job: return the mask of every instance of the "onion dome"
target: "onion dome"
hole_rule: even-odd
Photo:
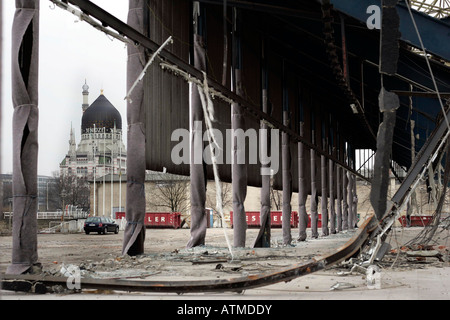
[[[118,129],[122,130],[122,120],[121,116],[119,112],[102,93],[86,110],[83,114],[81,124],[81,130],[82,134],[87,133],[89,128],[94,128],[94,124],[96,129],[106,128],[106,132],[112,132],[114,125]]]

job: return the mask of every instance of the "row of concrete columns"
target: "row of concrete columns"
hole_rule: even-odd
[[[357,223],[357,203],[356,176],[345,168],[337,164],[332,160],[321,154],[321,200],[320,204],[322,237],[349,229],[355,228]],[[310,149],[311,181],[310,208],[310,217],[307,213],[306,202],[307,198],[306,189],[306,180],[304,167],[305,159],[305,148],[303,143],[298,142],[298,186],[299,184],[298,197],[299,231],[297,241],[304,241],[308,237],[306,232],[309,219],[311,220],[311,237],[316,239],[319,235],[318,228],[318,215],[319,211],[317,191],[317,178],[315,174],[316,158],[316,151]],[[284,244],[290,244],[290,214],[283,217],[283,221],[288,221],[283,226],[283,236]],[[303,122],[300,126],[300,134],[303,135]],[[283,157],[289,156],[287,151],[282,154]],[[336,194],[334,194],[334,185],[336,185]]]
[[[310,211],[312,238],[318,238],[318,214],[319,210],[318,193],[322,194],[320,206],[320,210],[322,217],[322,235],[324,236],[354,227],[356,223],[356,188],[354,175],[336,164],[324,155],[320,156],[320,163],[316,163],[317,152],[311,148],[310,153],[311,178]],[[205,164],[197,164],[192,160],[197,149],[203,150],[192,144],[191,157],[191,237],[187,246],[191,247],[205,244],[206,218],[204,214],[204,206],[206,191],[206,176]],[[244,205],[247,187],[247,166],[236,161],[237,154],[243,146],[233,142],[232,151],[235,160],[231,166],[232,170],[233,224],[234,231],[233,246],[243,248],[246,244],[246,235],[247,225]],[[292,191],[292,163],[290,146],[291,142],[288,133],[282,132],[281,158],[282,168],[282,191],[283,243],[287,245],[292,242],[291,228],[290,223],[292,209],[291,205]],[[261,228],[253,247],[270,247],[270,176],[262,176],[261,183]],[[232,72],[233,90],[237,95],[243,95],[243,90],[241,81],[242,61],[240,31],[239,10],[233,10]],[[306,153],[302,143],[298,143],[299,193],[299,210],[300,219],[298,240],[305,240],[308,220],[306,201],[307,197],[305,184],[308,180],[304,168]],[[196,68],[204,71],[208,69],[206,62],[206,53],[202,39],[205,31],[203,27],[204,19],[200,5],[194,3],[194,64]],[[232,103],[230,117],[232,130],[245,129],[245,114],[239,103]],[[192,121],[203,120],[203,112],[196,87],[191,92],[191,129],[195,128]],[[268,94],[267,67],[264,57],[264,43],[261,74],[262,80],[262,111],[268,113],[267,98]],[[288,104],[283,100],[283,125],[289,126],[289,116]],[[269,149],[269,139],[260,139],[260,147],[264,155]],[[322,190],[317,190],[316,165],[320,171],[320,183]],[[333,193],[334,179],[338,182],[337,195]],[[287,90],[283,88],[283,99],[287,101]],[[262,123],[261,128],[267,128],[266,124]],[[303,136],[303,122],[300,127]],[[285,70],[283,64],[283,75]],[[193,135],[198,134],[192,131]]]

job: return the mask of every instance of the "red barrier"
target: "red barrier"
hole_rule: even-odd
[[[251,228],[254,227],[260,227],[261,222],[260,221],[260,212],[258,211],[249,211],[247,212],[246,213],[246,218],[247,226]],[[271,214],[271,227],[281,227],[282,225],[282,212],[280,211],[272,211]],[[298,212],[294,211],[292,211],[291,218],[291,227],[297,228],[298,226],[299,221],[298,216]],[[230,215],[230,219],[232,227],[233,227],[233,213],[231,210]]]
[[[411,216],[411,222],[410,226],[412,227],[416,226],[420,227],[427,226],[432,220],[432,216]],[[406,227],[407,225],[406,217],[404,216],[402,216],[398,219],[403,227]]]
[[[322,226],[321,214],[318,214],[318,218],[317,227],[319,228],[323,227]],[[312,216],[308,215],[308,223],[307,228],[311,228],[311,217]]]
[[[145,213],[145,218],[144,223],[146,227],[151,228],[174,228],[176,229],[181,227],[181,213],[175,212],[152,212],[150,213]],[[116,212],[116,219],[125,218],[125,212]]]

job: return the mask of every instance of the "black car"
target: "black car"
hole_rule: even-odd
[[[119,225],[115,223],[113,219],[106,217],[88,217],[85,222],[84,225],[84,230],[87,235],[91,232],[98,232],[98,234],[102,234],[101,233],[105,234],[108,232],[114,232],[116,235],[119,231]]]

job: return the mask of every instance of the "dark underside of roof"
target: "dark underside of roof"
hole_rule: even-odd
[[[264,45],[268,72],[270,114],[281,123],[283,110],[288,110],[290,115],[290,128],[298,133],[301,120],[305,123],[305,137],[325,150],[336,149],[343,153],[347,143],[353,151],[357,149],[376,149],[376,134],[383,115],[379,112],[378,97],[382,83],[387,90],[398,92],[401,105],[397,111],[392,154],[393,160],[406,169],[411,166],[411,119],[415,122],[415,151],[419,152],[436,125],[443,110],[434,92],[434,86],[424,57],[413,52],[410,44],[401,40],[397,75],[382,77],[379,72],[380,30],[369,30],[366,23],[333,9],[324,14],[322,5],[316,0],[266,1],[228,1],[227,20],[228,32],[232,29],[232,11],[234,7],[240,11],[242,24],[241,29],[242,69],[245,98],[256,105],[261,106],[261,52]],[[175,42],[173,50],[180,50],[176,55],[188,62],[192,46],[184,46],[181,42],[192,44],[190,13],[182,20],[175,6],[184,5],[189,10],[190,1],[173,0],[171,8],[165,1],[166,11],[158,7],[159,0],[149,12],[150,28],[150,39],[161,44],[169,34],[174,34]],[[207,74],[221,83],[223,58],[223,1],[206,0],[200,1],[206,14],[206,45],[208,64]],[[441,60],[431,57],[430,63],[440,92],[450,93],[450,70]],[[176,125],[167,129],[169,134],[177,127],[188,128],[188,115],[182,115],[171,105],[164,109],[178,117]],[[158,159],[147,159],[148,169],[161,170],[164,160]],[[165,104],[162,97],[147,103],[160,106]],[[187,97],[180,97],[180,108],[186,110]],[[158,121],[147,116],[147,130]],[[232,36],[228,34],[229,40],[228,57],[232,57],[231,40]],[[354,113],[352,105],[359,105],[364,112]],[[150,105],[146,112],[153,118],[156,112]],[[336,150],[329,153],[335,158],[344,159]],[[155,99],[155,91],[154,87],[149,93]],[[248,126],[260,127],[256,121]],[[444,93],[442,98],[444,106],[447,97]],[[321,145],[325,138],[329,146]],[[227,87],[231,87],[228,74]],[[157,26],[161,21],[166,27]],[[177,39],[182,39],[178,46]]]

